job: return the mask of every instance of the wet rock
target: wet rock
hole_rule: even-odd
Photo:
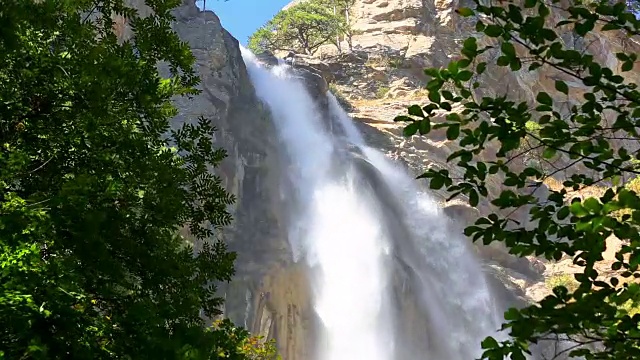
[[[459,202],[454,202],[452,203],[446,204],[443,208],[444,213],[451,218],[460,223],[466,225],[471,225],[479,218],[480,214],[478,210],[466,204]]]
[[[311,66],[303,65],[294,65],[293,67],[296,74],[301,77],[314,98],[320,102],[326,105],[326,94],[329,88],[328,85],[327,80],[323,77],[321,72],[315,68]]]
[[[257,59],[265,64],[270,66],[274,66],[278,65],[278,59],[273,53],[269,51],[266,51],[259,54],[256,54]]]

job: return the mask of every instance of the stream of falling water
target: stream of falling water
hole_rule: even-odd
[[[499,319],[480,266],[463,238],[452,233],[435,203],[417,187],[413,178],[378,151],[367,146],[361,134],[333,96],[329,94],[329,110],[321,111],[302,81],[284,64],[268,68],[261,65],[251,53],[243,49],[243,56],[258,96],[269,108],[281,142],[286,150],[291,187],[286,195],[296,202],[296,210],[291,219],[289,237],[296,261],[306,261],[315,273],[310,277],[314,308],[323,325],[322,337],[318,339],[318,360],[471,360],[481,354],[479,343],[486,335],[494,335]],[[417,338],[432,336],[439,350],[427,353],[414,352],[409,357],[398,348],[405,347],[405,340],[397,335],[394,315],[400,312],[391,279],[396,257],[411,268],[420,309],[429,318],[429,334],[410,334]],[[328,131],[336,126],[342,127],[341,131]]]

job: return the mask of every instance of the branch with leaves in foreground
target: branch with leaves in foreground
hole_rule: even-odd
[[[637,176],[638,147],[640,120],[640,93],[637,85],[623,75],[634,70],[638,55],[630,50],[616,53],[620,69],[609,68],[587,52],[569,48],[560,37],[560,32],[569,31],[585,39],[592,32],[610,33],[621,38],[638,38],[640,23],[623,2],[604,1],[586,4],[580,2],[535,0],[490,2],[476,0],[474,9],[460,8],[457,14],[475,19],[478,35],[464,41],[460,60],[451,62],[446,68],[424,70],[432,78],[427,85],[430,103],[425,106],[412,105],[406,114],[395,119],[406,123],[405,136],[426,135],[433,129],[446,129],[446,137],[460,146],[447,160],[463,171],[463,178],[454,182],[446,169],[431,169],[419,177],[429,179],[431,188],[445,188],[453,196],[465,195],[473,207],[486,200],[497,210],[465,229],[465,234],[486,244],[496,241],[503,242],[515,256],[536,255],[552,260],[570,257],[582,271],[574,275],[579,285],[574,292],[561,285],[538,304],[506,312],[504,328],[510,332],[512,339],[500,342],[490,337],[483,342],[483,359],[524,359],[534,344],[565,339],[565,344],[555,355],[583,356],[587,359],[640,359],[640,315],[629,310],[640,302],[639,267],[640,261],[640,196],[621,184],[618,180]],[[477,97],[482,84],[478,79],[491,66],[503,67],[513,72],[550,71],[561,75],[555,82],[555,95],[540,91],[528,102],[505,95]],[[513,158],[526,154],[518,151],[525,142],[533,142],[544,159],[559,164],[554,170],[516,166]],[[528,187],[532,180],[539,183],[560,173],[568,174],[561,189],[551,190],[546,198],[538,199]],[[605,279],[597,271],[610,236],[615,236],[623,242]],[[599,198],[571,198],[569,190],[579,190],[601,183],[607,188]],[[530,206],[529,220],[538,224],[534,228],[511,221],[507,215],[524,206]],[[572,93],[580,94],[583,100],[564,108],[557,99]],[[499,147],[495,160],[483,161],[481,154],[490,144]],[[487,184],[491,179],[503,185],[500,194],[490,194]],[[434,118],[445,112],[446,120],[435,123]],[[576,82],[581,84],[580,91],[569,85]],[[535,131],[528,125],[536,122]]]

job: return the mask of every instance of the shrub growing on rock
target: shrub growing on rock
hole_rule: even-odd
[[[345,31],[346,25],[344,17],[340,13],[334,12],[333,6],[322,0],[308,0],[294,5],[279,12],[262,27],[249,37],[248,47],[256,53],[267,51],[289,51],[312,54],[322,45],[332,42],[337,36]]]

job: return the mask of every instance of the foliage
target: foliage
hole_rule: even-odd
[[[237,351],[245,356],[247,360],[281,360],[281,357],[278,355],[274,340],[264,341],[263,337],[259,336],[252,336],[245,330],[241,328],[236,328],[232,326],[228,320],[217,320],[212,324],[212,328],[218,331],[223,330],[228,336],[232,340],[236,341],[236,345]],[[224,357],[229,354],[222,352],[218,354],[220,357]]]
[[[557,287],[561,286],[565,288],[570,291],[575,291],[579,284],[573,277],[571,274],[557,274],[547,278],[545,282],[547,287],[552,290]]]
[[[382,86],[378,88],[376,92],[376,97],[380,99],[384,98],[386,95],[390,90],[390,88],[388,87]]]
[[[0,358],[17,359],[214,359],[223,350],[227,359],[245,359],[237,349],[243,338],[230,339],[231,324],[205,331],[202,315],[216,316],[221,299],[215,296],[215,282],[231,279],[234,257],[221,241],[206,241],[216,235],[215,230],[231,221],[226,209],[233,199],[221,186],[220,179],[208,171],[224,158],[225,152],[212,146],[212,125],[204,118],[171,130],[169,120],[177,113],[170,100],[175,96],[196,94],[197,77],[192,69],[195,61],[188,47],[171,31],[169,10],[180,4],[180,0],[147,0],[154,14],[142,19],[121,0],[82,1],[26,0],[1,2],[0,63],[0,288]],[[124,17],[133,29],[134,40],[120,41],[113,31],[112,13]],[[184,226],[202,248],[196,255],[178,233]],[[163,61],[171,71],[169,79],[160,78],[155,64]]]
[[[248,359],[255,360],[281,360],[281,357],[277,354],[277,350],[275,344],[275,340],[263,341],[263,338],[254,336],[255,337],[247,337],[244,341],[241,346],[241,352],[246,355]]]
[[[306,54],[313,54],[321,46],[331,41],[339,35],[346,25],[342,16],[335,14],[332,8],[323,0],[307,0],[279,12],[261,28],[251,35],[248,41],[248,48],[257,53],[265,51],[283,50],[287,51],[302,52]]]
[[[330,0],[326,2],[324,2],[328,5],[336,8],[336,12],[339,13],[344,14],[345,18],[349,16],[348,14],[350,10],[350,8],[354,5],[356,0]]]
[[[536,134],[540,133],[539,132],[542,128],[540,125],[533,121],[527,121],[525,124],[525,129],[529,132]]]
[[[450,62],[446,68],[424,70],[432,78],[427,85],[430,103],[425,106],[412,105],[407,116],[399,116],[395,120],[408,122],[404,135],[428,134],[432,128],[444,128],[449,140],[456,141],[460,149],[447,158],[461,169],[462,178],[452,178],[446,169],[431,169],[419,177],[429,179],[431,189],[445,188],[453,197],[464,193],[473,207],[485,201],[500,209],[465,229],[466,235],[485,244],[503,241],[514,255],[534,255],[557,260],[567,255],[582,270],[574,276],[579,284],[576,290],[559,287],[538,304],[505,312],[506,328],[513,338],[501,342],[489,337],[482,343],[485,359],[524,359],[531,345],[558,338],[568,339],[573,343],[562,352],[587,359],[640,359],[640,314],[630,315],[623,308],[640,300],[640,285],[636,280],[640,275],[640,198],[635,190],[619,185],[618,179],[639,174],[633,159],[639,159],[640,91],[624,74],[633,70],[638,55],[627,50],[616,54],[620,67],[612,69],[587,52],[571,48],[560,37],[564,31],[585,39],[593,31],[608,32],[619,38],[639,36],[640,23],[622,2],[602,1],[584,5],[580,2],[534,0],[490,2],[475,0],[475,8],[458,8],[459,15],[474,18],[479,34],[464,41],[460,60]],[[504,95],[477,97],[480,76],[493,64],[515,72],[545,70],[563,76],[555,79],[555,93],[537,92],[530,102]],[[557,162],[548,170],[516,166],[513,160],[523,154],[515,151],[525,140],[533,140],[545,159]],[[613,234],[624,243],[611,267],[612,277],[603,280],[596,269],[605,248],[605,239]],[[538,186],[529,187],[530,179],[542,180],[557,174],[568,174],[561,189],[551,190],[544,200],[534,196]],[[606,184],[607,191],[598,198],[570,198],[567,189],[578,190],[599,183]],[[518,207],[532,205],[529,215],[530,227],[508,218]],[[495,160],[485,162],[479,156],[490,142],[500,147]],[[498,180],[503,186],[501,194],[490,194],[486,183]],[[572,92],[585,100],[566,107],[563,100]],[[446,121],[432,125],[431,118],[442,111],[447,112]],[[532,121],[540,125],[536,130],[526,125]],[[621,217],[615,215],[621,209],[629,212]],[[444,90],[445,84],[454,85],[454,90]],[[584,87],[576,91],[574,82]]]
[[[338,35],[333,42],[340,53],[342,50],[341,41],[346,40],[349,50],[352,50],[353,45],[352,42],[352,38],[357,32],[351,27],[350,10],[355,3],[355,0],[331,0],[326,4],[333,7],[334,12],[341,20],[338,24],[339,26],[338,31]]]

